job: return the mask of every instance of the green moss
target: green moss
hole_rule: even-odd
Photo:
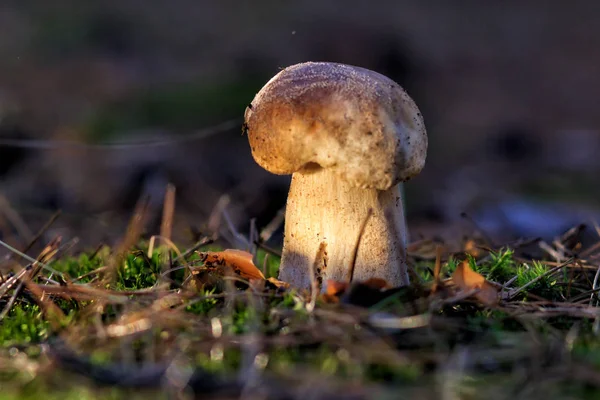
[[[156,283],[159,278],[162,268],[161,260],[159,251],[155,251],[149,259],[145,252],[140,250],[127,255],[122,266],[118,271],[116,286],[117,290],[135,290],[152,287]]]
[[[190,304],[186,306],[186,311],[198,315],[207,315],[216,307],[219,302],[218,298],[210,298],[202,299],[202,297],[214,295],[215,291],[215,287],[210,289],[206,290],[199,293],[200,300],[193,300]]]
[[[0,323],[0,346],[22,345],[38,343],[47,338],[49,331],[49,325],[44,319],[41,311],[37,305],[21,303],[12,307],[6,316]]]
[[[490,260],[477,266],[473,261],[472,266],[474,270],[485,276],[490,280],[503,283],[508,281],[518,273],[517,264],[514,259],[514,252],[510,249],[501,249],[499,252],[490,252]]]
[[[83,253],[76,257],[66,257],[51,263],[51,267],[56,270],[67,274],[68,277],[72,279],[76,279],[91,272],[104,265],[108,255],[109,249],[105,246],[102,250],[95,254]],[[96,276],[94,275],[89,275],[77,281],[79,283],[87,283]]]
[[[190,344],[186,351],[196,365],[216,373],[234,376],[247,361],[243,338],[258,332],[264,340],[253,364],[269,373],[293,376],[299,371],[310,372],[330,381],[377,384],[390,388],[424,388],[431,377],[429,360],[450,357],[457,346],[471,346],[493,350],[509,349],[514,352],[534,331],[538,341],[553,340],[578,328],[571,349],[572,360],[600,368],[600,344],[592,330],[592,322],[569,316],[529,319],[511,315],[509,309],[485,308],[471,302],[459,302],[433,314],[430,326],[419,329],[405,329],[395,335],[370,329],[368,315],[382,310],[391,315],[404,316],[427,312],[427,300],[418,297],[414,288],[404,288],[367,311],[352,309],[345,315],[345,306],[331,305],[319,300],[315,311],[309,313],[301,296],[292,290],[282,294],[274,290],[258,295],[240,285],[237,294],[228,298],[212,297],[220,290],[218,286],[208,286],[194,297],[186,298],[184,323],[170,324],[181,320],[181,313],[167,311],[152,322],[157,325],[128,337],[125,342],[137,361],[143,363],[145,357],[158,349],[169,351],[174,342],[182,341]],[[33,349],[48,336],[48,325],[38,307],[27,303],[28,297],[20,298],[0,325],[0,347],[17,345]],[[122,259],[115,285],[116,290],[135,290],[152,287],[157,282],[170,249],[158,248],[148,257],[145,242],[130,252]],[[510,249],[503,249],[480,261],[468,257],[470,265],[489,279],[504,283],[516,277],[511,287],[520,287],[548,272],[548,267],[540,262],[520,263]],[[0,377],[11,384],[0,396],[7,398],[37,398],[46,390],[64,398],[122,398],[129,393],[121,390],[103,391],[85,383],[68,387],[49,387],[44,384],[20,384],[17,371]],[[487,374],[474,370],[461,372],[452,389],[471,399],[488,392],[490,385],[516,384],[495,372]],[[74,279],[105,265],[111,259],[110,249],[104,249],[94,257],[85,254],[56,261],[51,265]],[[105,325],[113,323],[121,316],[138,312],[147,304],[132,295],[129,305],[111,304],[105,306],[100,317]],[[563,294],[558,283],[568,277],[558,275],[543,277],[527,288],[528,292],[556,299]],[[105,344],[89,350],[95,363],[106,364],[119,358],[120,338],[109,338]],[[69,323],[83,329],[90,322],[83,317],[75,319],[81,303],[54,298],[55,302],[69,315]],[[570,383],[552,386],[552,393],[590,395],[582,384]],[[222,341],[213,341],[211,326],[215,317],[222,325]],[[279,263],[278,257],[268,256],[267,276],[275,276]],[[452,257],[443,267],[443,276],[451,276],[459,261]],[[418,267],[423,278],[431,279],[432,263],[424,263]],[[172,276],[180,284],[184,278],[184,271],[180,270]],[[262,267],[265,251],[258,252],[258,264]],[[368,347],[375,342],[386,345],[383,355],[379,346]],[[199,265],[197,255],[188,258],[195,265]],[[511,366],[510,361],[501,360],[502,365]],[[39,357],[39,352],[30,354],[31,358]],[[527,299],[522,296],[513,306]],[[80,281],[88,282],[95,274]],[[223,250],[214,246],[209,250]]]

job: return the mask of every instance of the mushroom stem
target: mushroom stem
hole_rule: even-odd
[[[365,227],[357,253],[353,276],[354,280],[364,280],[375,277],[384,279],[393,286],[408,285],[408,276],[406,266],[406,229],[398,184],[385,191],[369,188],[357,188],[345,182],[331,169],[313,167],[302,170],[293,174],[286,207],[285,237],[279,278],[295,287],[309,289],[311,280],[309,274],[311,264],[315,263],[315,257],[322,253],[322,243],[326,245],[327,259],[327,266],[317,273],[317,280],[323,284],[328,279],[346,281],[351,266],[353,251],[360,234],[361,225],[371,208],[372,214]],[[324,265],[318,259],[318,265]]]

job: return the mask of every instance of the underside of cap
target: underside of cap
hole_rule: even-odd
[[[354,186],[384,190],[419,173],[424,166],[427,148],[427,137],[422,117],[416,105],[400,86],[385,76],[363,68],[334,63],[310,62],[287,67],[270,80],[255,97],[245,114],[245,123],[253,156],[257,163],[270,172],[277,174],[290,174],[300,171],[309,172],[307,166],[318,166],[332,169],[343,179]]]

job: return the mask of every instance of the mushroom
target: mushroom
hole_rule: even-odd
[[[329,279],[340,281],[382,278],[395,287],[409,283],[406,264],[407,231],[401,198],[400,183],[418,174],[424,166],[428,142],[423,119],[415,103],[397,83],[379,73],[355,66],[324,62],[306,62],[283,69],[262,88],[245,111],[244,129],[247,133],[253,157],[260,166],[274,174],[292,174],[286,209],[283,250],[279,278],[298,288],[310,288],[313,281],[321,284]]]

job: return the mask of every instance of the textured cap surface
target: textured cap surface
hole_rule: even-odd
[[[424,166],[427,148],[427,135],[422,117],[415,103],[399,85],[385,76],[363,68],[334,63],[310,62],[291,66],[283,70],[271,79],[260,91],[246,110],[245,123],[253,156],[257,163],[265,169],[276,174],[291,174],[304,168],[308,170],[316,165],[334,170],[341,178],[354,186],[384,190],[419,173]]]

